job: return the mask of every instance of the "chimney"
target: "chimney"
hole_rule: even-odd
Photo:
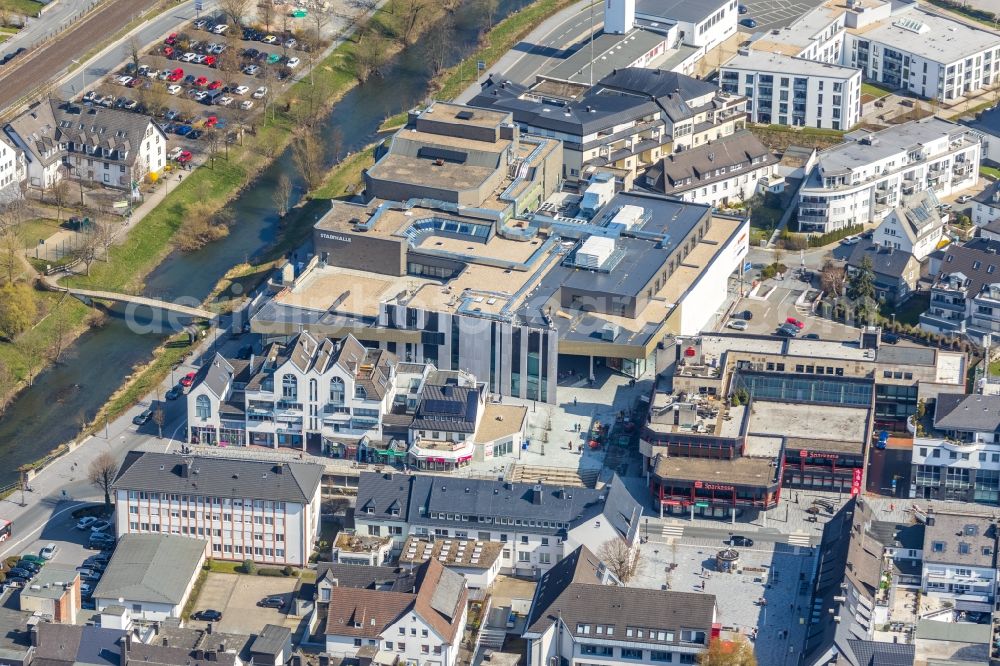
[[[540,505],[542,502],[542,486],[537,484],[532,488],[531,499],[533,505]]]
[[[180,474],[182,478],[187,478],[190,476],[191,462],[188,460],[184,460],[181,465]]]

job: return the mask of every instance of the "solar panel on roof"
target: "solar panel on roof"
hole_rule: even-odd
[[[469,110],[463,110],[456,113],[456,118],[462,120],[469,120],[473,118],[473,112]]]
[[[424,410],[430,412],[441,414],[458,415],[462,414],[464,410],[462,402],[433,399],[426,399],[424,402]]]

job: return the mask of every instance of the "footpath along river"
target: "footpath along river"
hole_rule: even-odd
[[[37,460],[62,443],[72,440],[123,382],[136,364],[147,362],[167,333],[137,333],[125,323],[124,308],[116,307],[106,324],[81,336],[64,354],[61,362],[40,374],[32,387],[23,392],[0,419],[0,487],[16,481],[18,466]],[[279,231],[279,220],[274,210],[273,193],[281,173],[291,175],[297,198],[303,195],[303,187],[295,172],[290,149],[284,152],[230,205],[236,221],[227,237],[192,253],[173,252],[147,277],[145,294],[169,300],[181,298],[203,300],[230,266],[246,261],[269,245]],[[405,49],[382,70],[384,74],[350,90],[331,110],[325,121],[325,130],[339,129],[340,151],[355,152],[374,141],[382,119],[412,107],[426,96],[431,75],[427,46],[419,41]],[[483,20],[479,2],[466,0],[455,13],[455,26],[448,66],[457,62],[474,50]],[[496,21],[529,4],[531,0],[501,0],[495,16]],[[320,216],[328,204],[318,201],[295,209],[290,215]],[[328,164],[338,159],[332,141],[327,146]],[[325,131],[324,136],[333,136],[335,132]]]

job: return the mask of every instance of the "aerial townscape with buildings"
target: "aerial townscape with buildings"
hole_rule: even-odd
[[[0,0],[0,666],[1000,666],[1000,0]]]

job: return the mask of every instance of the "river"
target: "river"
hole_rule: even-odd
[[[38,459],[59,445],[74,438],[129,375],[134,365],[148,362],[165,335],[161,333],[137,333],[125,323],[123,309],[115,309],[105,325],[84,334],[65,353],[60,363],[41,373],[32,386],[10,405],[0,421],[0,487],[16,481],[18,466]],[[281,173],[292,177],[296,199],[303,195],[302,183],[295,172],[290,150],[286,150],[249,188],[230,204],[236,221],[226,238],[191,253],[172,252],[147,278],[145,294],[170,300],[185,297],[203,301],[228,268],[255,256],[272,242],[280,229],[271,196]],[[341,155],[332,154],[336,148],[345,153],[359,150],[376,139],[378,128],[384,118],[410,108],[425,98],[432,75],[426,46],[419,42],[401,52],[382,70],[384,74],[350,90],[331,110],[324,122],[325,136],[332,137],[336,127],[341,141],[327,141],[327,160],[332,165]],[[455,13],[454,47],[446,60],[450,66],[469,53],[475,46],[483,16],[476,0],[466,0]],[[496,21],[531,2],[530,0],[501,0],[496,10]],[[294,209],[290,215],[318,216],[325,204],[313,203]]]

